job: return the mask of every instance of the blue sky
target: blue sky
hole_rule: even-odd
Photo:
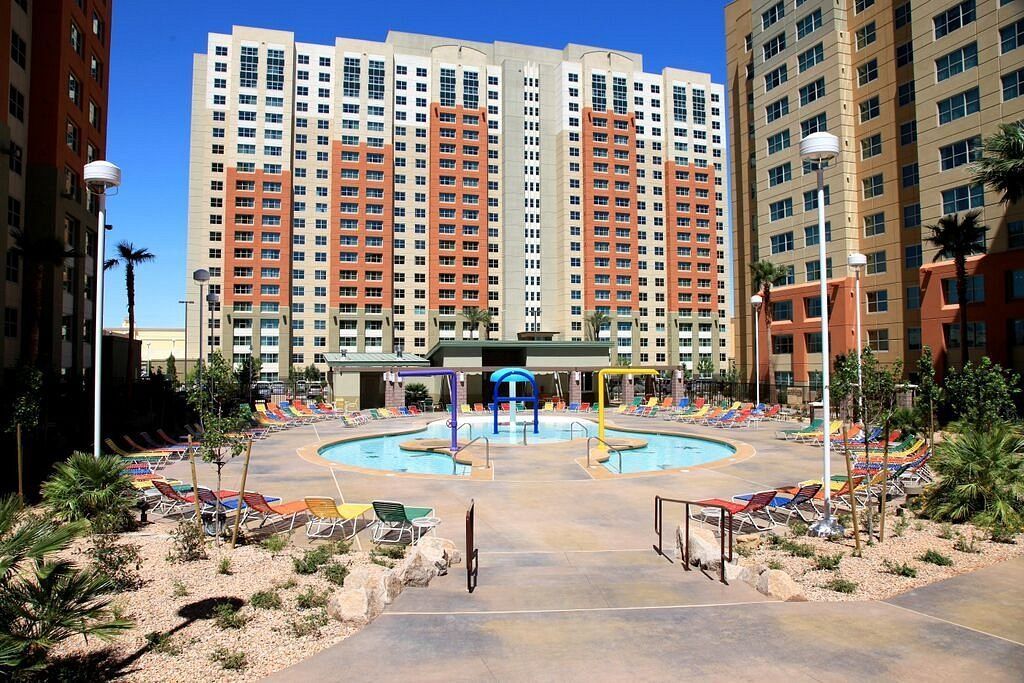
[[[444,2],[353,2],[349,0],[247,1],[181,0],[172,3],[121,0],[114,3],[107,157],[123,169],[123,183],[117,196],[108,200],[108,221],[115,227],[107,245],[127,239],[156,253],[157,261],[140,267],[137,274],[137,318],[139,327],[181,326],[185,267],[192,54],[205,49],[207,32],[229,32],[233,24],[293,31],[300,41],[333,44],[336,35],[382,41],[389,29],[486,41],[500,40],[560,48],[570,42],[643,53],[646,71],[659,71],[664,65],[709,72],[721,83],[725,73],[723,2],[669,1],[612,3],[564,1],[448,0]],[[105,326],[119,326],[126,314],[123,276],[120,271],[111,274],[105,306]]]

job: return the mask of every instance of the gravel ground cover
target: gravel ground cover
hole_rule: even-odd
[[[781,534],[776,542],[766,533],[756,548],[741,548],[740,563],[758,569],[769,568],[785,570],[802,587],[807,598],[814,601],[840,601],[885,599],[912,589],[975,570],[1024,554],[1024,535],[1018,535],[1013,543],[992,542],[987,532],[969,524],[947,525],[924,520],[891,518],[887,522],[886,541],[868,546],[862,541],[861,557],[854,556],[855,546],[852,537],[837,541],[808,537],[800,527]],[[931,556],[932,560],[948,559],[952,563],[940,565],[921,559],[930,550],[942,557]]]
[[[106,674],[123,681],[156,682],[193,679],[198,671],[207,681],[240,671],[248,679],[256,679],[286,667],[348,637],[357,630],[328,617],[325,601],[339,586],[326,578],[333,573],[324,567],[311,574],[298,574],[292,562],[310,548],[290,545],[276,553],[256,545],[235,548],[208,546],[208,558],[189,562],[172,562],[167,559],[172,546],[169,525],[158,525],[141,532],[121,535],[120,541],[140,546],[142,587],[119,594],[115,604],[120,613],[134,621],[134,628],[110,643],[75,638],[55,650],[52,656],[74,663],[77,658],[92,658],[121,663]],[[328,563],[348,567],[375,561],[371,553],[354,550],[333,556]],[[84,564],[89,560],[84,554],[85,539],[67,551],[75,561]],[[213,607],[218,603],[240,605],[234,615],[223,607],[220,616]],[[376,558],[376,562],[394,562],[384,558]],[[230,567],[222,562],[230,557]]]

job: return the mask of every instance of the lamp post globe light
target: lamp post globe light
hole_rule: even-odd
[[[759,356],[759,313],[764,299],[759,295],[755,294],[749,299],[754,312],[755,332],[754,348],[755,362],[754,374],[755,392],[755,408],[760,405],[760,379]]]
[[[847,265],[855,272],[855,318],[857,361],[857,373],[858,403],[861,425],[864,426],[864,411],[862,377],[862,342],[861,309],[860,278],[862,269],[866,266],[867,258],[863,253],[853,252],[847,256]]]
[[[831,436],[829,428],[831,421],[831,411],[829,391],[830,377],[830,348],[828,332],[829,317],[826,276],[827,270],[824,180],[824,167],[840,153],[839,139],[834,135],[824,132],[817,132],[806,136],[800,143],[800,153],[803,160],[812,162],[816,167],[817,190],[820,302],[822,371],[822,384],[821,395],[823,426],[823,479],[824,503],[822,516],[811,525],[810,533],[821,538],[843,533],[843,528],[832,515],[831,504]]]
[[[101,408],[102,386],[102,346],[104,287],[104,274],[106,218],[105,197],[111,190],[115,190],[121,185],[121,169],[112,163],[100,160],[87,163],[83,170],[83,176],[88,192],[96,197],[98,209],[96,264],[96,281],[93,318],[94,330],[93,353],[94,416],[93,425],[93,456],[99,459],[101,452]]]

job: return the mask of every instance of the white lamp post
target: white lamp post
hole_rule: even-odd
[[[93,456],[98,459],[101,454],[101,410],[102,388],[102,343],[103,323],[104,275],[106,219],[105,196],[112,189],[118,188],[121,183],[121,170],[115,165],[107,161],[94,161],[85,165],[83,175],[88,192],[96,196],[98,204],[97,240],[95,261],[96,267],[96,283],[93,321],[94,325],[94,359],[93,363],[94,387]]]
[[[807,135],[801,142],[800,149],[802,159],[815,163],[817,170],[817,185],[820,300],[822,363],[823,466],[824,511],[822,516],[811,525],[810,533],[819,537],[828,537],[843,533],[843,528],[831,514],[831,436],[829,428],[831,420],[829,388],[830,380],[830,368],[829,319],[826,276],[827,270],[824,182],[824,166],[840,152],[839,138],[823,131]]]
[[[862,374],[862,343],[861,310],[860,277],[862,268],[866,266],[867,259],[864,254],[854,252],[849,254],[847,260],[848,266],[854,270],[855,276],[855,306],[857,365],[858,404],[861,424],[864,428],[864,416]]]
[[[209,344],[209,354],[211,359],[214,351],[214,347],[212,331],[213,327],[212,323],[216,307],[219,302],[219,297],[215,292],[209,291],[206,296],[206,300],[208,305],[210,317],[210,328],[208,336]]]
[[[756,294],[749,299],[754,312],[755,324],[755,338],[754,342],[755,368],[754,378],[755,382],[755,407],[760,405],[760,379],[759,356],[759,312],[763,302],[763,298],[760,295]]]

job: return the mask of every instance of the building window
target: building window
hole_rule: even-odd
[[[920,204],[916,203],[903,207],[903,228],[911,228],[921,226],[921,211]]]
[[[921,300],[920,293],[920,286],[911,286],[906,288],[906,306],[907,310],[919,310],[921,306],[920,301]]]
[[[862,159],[868,159],[881,154],[882,150],[882,137],[880,133],[878,133],[861,140],[861,155]]]
[[[915,101],[916,100],[915,81],[912,80],[905,83],[899,84],[897,90],[897,101],[899,106],[905,106]]]
[[[802,122],[801,123],[801,135],[804,138],[813,133],[827,131],[827,121],[826,114],[823,112]]]
[[[822,77],[809,84],[804,86],[799,89],[800,101],[801,106],[805,106],[822,97],[825,95],[825,79]]]
[[[16,31],[11,31],[11,57],[12,61],[23,69],[25,69],[27,64],[27,44]]]
[[[878,68],[877,59],[873,59],[857,67],[858,81],[858,86],[862,87],[875,80],[878,78]]]
[[[879,212],[879,213],[868,215],[864,217],[865,235],[867,237],[872,237],[881,235],[885,233],[885,219],[884,212]]]
[[[865,199],[869,199],[882,196],[884,192],[884,181],[883,174],[876,174],[876,175],[863,179],[862,183],[863,189],[863,195]]]
[[[987,330],[985,322],[969,322],[967,328],[967,344],[969,348],[978,348],[985,349],[987,341]],[[960,329],[959,324],[944,324],[943,330],[947,348],[961,348]]]
[[[904,146],[916,143],[917,139],[917,131],[916,120],[912,120],[907,122],[900,124],[900,142],[901,146]]]
[[[887,290],[877,290],[866,292],[867,310],[868,313],[882,313],[888,311],[888,295]]]
[[[18,338],[18,310],[15,308],[6,307],[4,313],[4,336],[7,338]]]
[[[9,114],[23,123],[25,119],[25,95],[13,85],[9,85]]]
[[[916,187],[919,183],[919,166],[916,162],[911,164],[903,166],[901,170],[902,178],[902,187],[905,188]]]
[[[922,341],[921,328],[917,327],[910,327],[906,329],[908,350],[920,350],[922,347]]]
[[[933,17],[934,35],[936,40],[974,21],[976,17],[975,6],[975,0],[967,0]]]
[[[763,46],[763,61],[766,62],[773,57],[786,49],[786,34],[783,32],[769,39]]]
[[[802,53],[798,57],[798,63],[799,71],[801,74],[824,60],[823,43],[818,44]]]
[[[796,30],[797,34],[797,39],[801,39],[816,30],[822,26],[822,13],[820,9],[816,9],[812,13],[801,19],[797,22]]]
[[[886,254],[884,250],[882,251],[874,252],[867,254],[866,274],[871,275],[885,273],[887,269],[886,264]]]
[[[1006,101],[1020,97],[1024,90],[1024,68],[1017,71],[1001,76],[1003,100]]]
[[[854,8],[855,10],[855,15],[860,13],[869,7],[875,5],[875,0],[855,0]]]
[[[766,106],[766,122],[771,123],[789,113],[789,105],[788,96],[781,99]],[[676,121],[685,121],[685,109],[682,110],[682,119],[679,118],[679,110],[676,106]]]
[[[880,101],[878,96],[876,96],[864,101],[859,104],[860,118],[860,122],[863,123],[880,116]]]
[[[8,226],[15,229],[20,229],[22,224],[22,209],[21,202],[16,198],[8,196],[7,218]]]
[[[979,160],[983,148],[981,136],[975,136],[939,148],[941,170],[946,171]]]
[[[983,207],[985,202],[983,184],[978,184],[961,186],[942,191],[943,214],[950,214]]]
[[[785,16],[785,6],[784,2],[779,2],[762,13],[762,30],[764,30],[776,23]]]
[[[765,87],[765,91],[768,92],[789,80],[788,79],[787,65],[783,64],[764,76]]]
[[[793,203],[791,197],[771,203],[769,206],[770,210],[770,221],[774,222],[793,215]]]
[[[912,19],[911,3],[907,2],[894,8],[894,28],[898,29],[910,23]]]
[[[782,253],[795,250],[794,239],[792,231],[776,235],[770,236],[771,248],[771,253],[773,254]]]
[[[976,87],[937,102],[939,124],[945,124],[980,111],[980,97],[979,88]]]
[[[985,280],[983,275],[969,275],[966,280],[966,299],[967,303],[983,303],[985,300]],[[953,278],[942,279],[943,292],[945,301],[945,305],[959,305],[960,302],[957,290],[957,280]]]
[[[1007,299],[1016,300],[1024,299],[1024,269],[1017,269],[1006,272],[1006,282]]]
[[[788,355],[793,353],[793,335],[772,335],[772,353],[775,355]]]
[[[940,82],[978,66],[978,57],[977,44],[972,42],[935,60],[936,70],[936,81]]]
[[[922,249],[922,245],[918,244],[914,244],[905,247],[905,254],[904,258],[905,264],[905,268],[912,269],[920,268],[923,264]]]
[[[888,329],[878,329],[876,330],[868,330],[868,347],[874,352],[889,352],[889,333]]]
[[[856,48],[859,50],[863,49],[876,40],[876,23],[873,21],[866,24],[855,32]]]
[[[899,67],[905,66],[913,62],[913,42],[907,42],[896,47],[896,66]]]
[[[1005,54],[1024,45],[1024,19],[1023,19],[1000,29],[1001,47],[1001,53]]]
[[[793,321],[793,308],[792,301],[788,300],[784,301],[777,301],[772,303],[772,310],[773,320],[778,321]]]
[[[1024,220],[1018,220],[1016,221],[1011,221],[1007,223],[1008,241],[1008,248],[1019,248],[1024,247]]]

